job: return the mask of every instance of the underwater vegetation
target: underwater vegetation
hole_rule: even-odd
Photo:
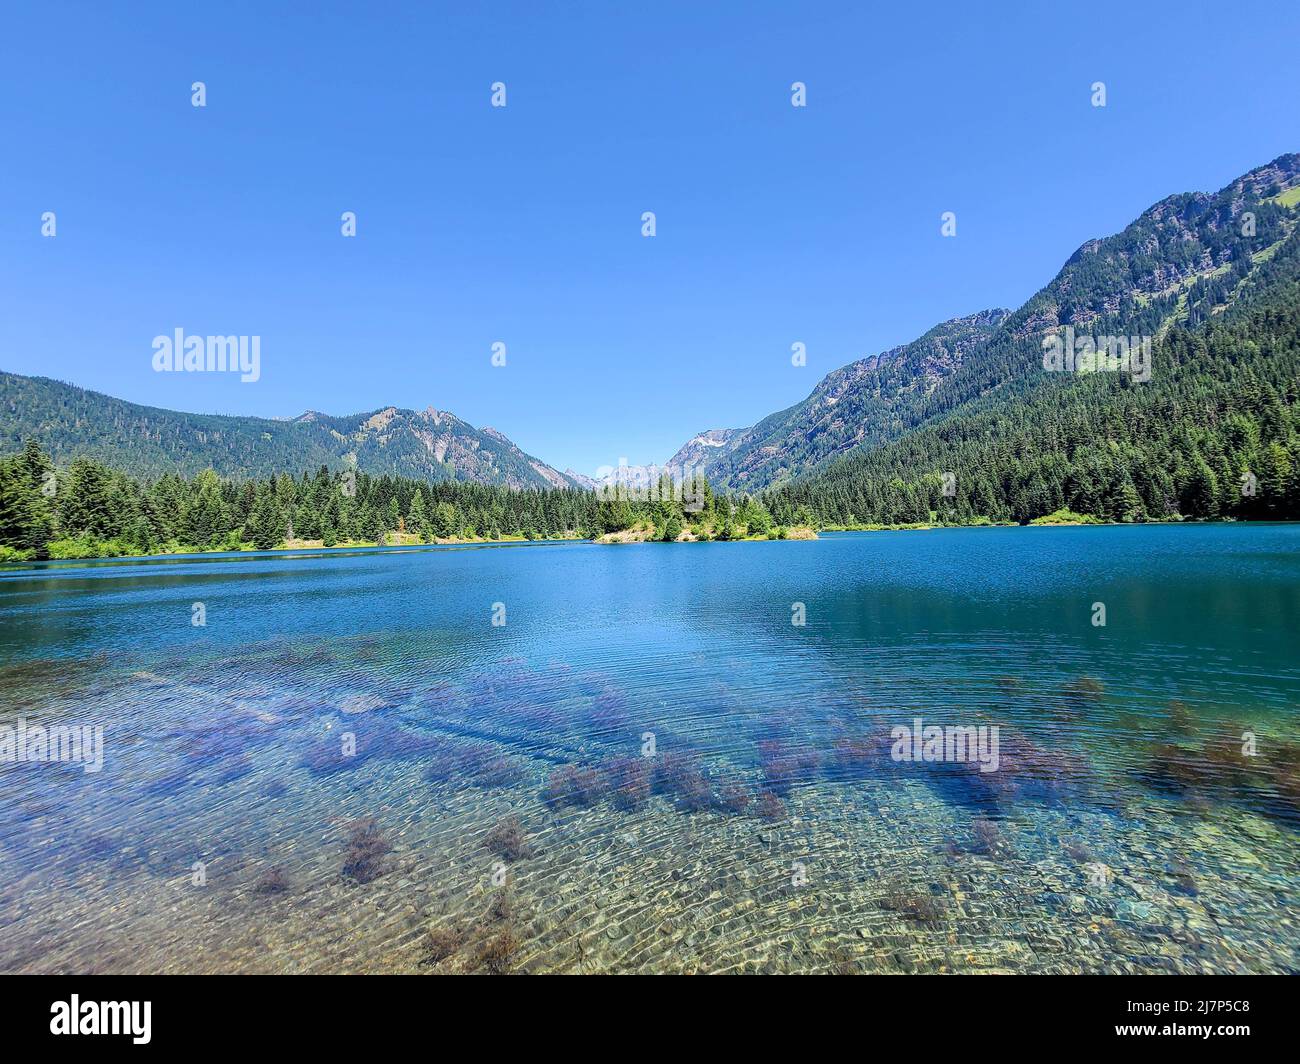
[[[471,969],[495,975],[508,974],[512,967],[514,959],[523,944],[512,929],[506,929],[485,939],[477,946],[471,961]]]
[[[589,732],[596,738],[603,738],[628,733],[631,723],[623,697],[614,691],[606,690],[596,696],[586,718]]]
[[[1093,677],[1082,676],[1062,686],[1064,691],[1089,700],[1098,700],[1104,695],[1105,687],[1101,681]]]
[[[328,732],[310,743],[299,762],[315,776],[327,776],[338,772],[354,770],[372,760],[400,761],[423,758],[437,753],[440,744],[435,739],[401,728],[380,717],[369,716]],[[354,742],[346,743],[343,736],[349,732],[354,738]]]
[[[504,887],[494,892],[482,919],[472,928],[457,922],[430,929],[424,938],[421,965],[440,965],[465,950],[477,936],[481,936],[470,951],[465,964],[468,971],[483,971],[488,974],[504,974],[510,971],[514,957],[522,946],[522,942],[514,927],[518,906],[511,891]]]
[[[144,789],[144,793],[153,797],[163,797],[173,795],[177,793],[189,784],[194,774],[192,769],[182,767],[169,770],[153,779]]]
[[[655,758],[654,789],[657,794],[672,798],[681,809],[688,812],[705,811],[713,805],[712,787],[708,777],[694,755],[676,752],[667,752]]]
[[[485,920],[491,924],[509,923],[514,919],[516,911],[516,903],[513,895],[507,888],[503,887],[493,893],[491,900],[485,914]]]
[[[1157,792],[1176,796],[1192,810],[1203,812],[1213,803],[1230,801],[1250,804],[1276,819],[1291,822],[1300,819],[1300,743],[1289,743],[1267,738],[1252,738],[1252,748],[1245,738],[1254,734],[1240,725],[1224,724],[1198,746],[1171,742],[1157,742],[1150,747],[1147,763],[1139,772],[1140,780]]]
[[[0,698],[7,709],[22,711],[57,700],[85,697],[93,693],[92,689],[105,687],[110,661],[106,650],[82,657],[54,658],[6,661],[4,669],[0,671]]]
[[[468,937],[464,929],[455,925],[431,929],[425,937],[425,955],[423,963],[430,964],[439,964],[457,953],[464,945]]]
[[[525,774],[523,768],[517,760],[503,756],[490,758],[472,777],[472,782],[478,788],[501,788],[511,786],[521,781]]]
[[[654,758],[619,757],[601,766],[565,765],[553,770],[541,797],[548,807],[557,810],[567,807],[591,807],[607,799],[619,810],[636,811],[653,795],[669,799],[679,811],[691,813],[711,810],[738,816],[750,814],[769,820],[779,820],[787,814],[782,796],[763,786],[757,794],[735,779],[718,785],[694,754],[674,751],[661,754]],[[788,757],[781,756],[781,772],[791,765],[792,778],[802,778],[820,761],[813,753],[799,752]]]
[[[972,822],[972,840],[968,848],[970,853],[982,856],[995,857],[1008,857],[1013,855],[1014,851],[998,823],[984,816],[976,816]]]
[[[880,768],[881,757],[888,759],[889,751],[887,747],[882,748],[881,739],[871,739],[842,737],[836,740],[833,746],[831,759],[827,766],[827,771],[830,778],[848,780],[864,778],[876,774]]]
[[[717,801],[720,809],[734,815],[743,815],[749,808],[753,801],[753,797],[748,789],[737,783],[730,783],[723,786],[719,793]]]
[[[113,840],[102,834],[92,834],[86,838],[81,848],[81,855],[86,859],[114,862],[118,856],[118,850]]]
[[[1103,703],[1105,694],[1105,685],[1094,677],[1082,676],[1062,684],[1059,689],[1057,698],[1050,700],[1046,708],[1048,715],[1057,721],[1070,722],[1088,717],[1092,710]]]
[[[1186,746],[1174,743],[1158,743],[1151,748],[1148,778],[1173,790],[1181,792],[1226,792],[1246,788],[1265,774],[1263,767],[1242,753],[1241,735],[1245,729],[1229,726],[1224,730],[1205,739],[1200,746]]]
[[[1086,845],[1075,840],[1064,840],[1062,848],[1064,853],[1072,860],[1081,864],[1087,863],[1093,860],[1092,852]]]
[[[254,765],[251,759],[245,754],[240,754],[225,760],[218,766],[219,770],[216,775],[215,781],[218,785],[222,785],[234,782],[250,774],[254,769]]]
[[[464,698],[463,705],[467,718],[485,726],[495,726],[498,707],[505,702],[513,705],[512,724],[523,734],[550,733],[566,729],[569,723],[566,705],[571,689],[564,669],[536,672],[520,665],[503,671],[499,667],[484,671],[469,679],[464,686],[470,693]]]
[[[1181,736],[1189,736],[1195,731],[1195,721],[1188,706],[1182,700],[1170,700],[1167,705],[1166,720],[1169,731],[1173,734]]]
[[[253,889],[257,894],[274,895],[284,893],[290,889],[290,883],[283,869],[279,866],[274,866],[263,871],[256,880]]]
[[[360,884],[369,883],[383,874],[386,869],[386,855],[391,851],[391,845],[381,831],[375,817],[363,817],[351,821],[345,826],[347,832],[342,875]]]
[[[527,856],[529,852],[523,827],[518,817],[511,816],[501,820],[484,837],[483,844],[489,851],[508,861],[515,861]]]
[[[580,806],[591,806],[603,799],[609,791],[609,783],[603,774],[594,768],[565,764],[552,772],[543,794],[543,801],[552,808],[561,808],[567,805]]]
[[[1186,897],[1198,897],[1199,889],[1192,866],[1185,861],[1176,858],[1166,864],[1163,870],[1165,875],[1168,879],[1171,892],[1180,894]]]
[[[523,764],[518,760],[501,753],[497,747],[484,743],[453,742],[440,739],[430,739],[421,752],[429,758],[425,776],[431,783],[466,782],[481,789],[502,788],[512,786],[522,781],[526,774]]]
[[[483,972],[487,974],[506,974],[512,969],[514,958],[522,946],[522,941],[515,928],[515,922],[520,917],[519,906],[513,893],[507,886],[494,891],[482,917],[470,927],[459,921],[430,929],[425,936],[421,965],[440,965],[468,949],[463,970]]]
[[[1290,811],[1293,816],[1300,818],[1300,766],[1293,761],[1281,760],[1273,772],[1273,781],[1276,793],[1284,808]],[[1300,745],[1290,745],[1287,757],[1300,751]]]
[[[590,807],[610,797],[620,809],[636,810],[653,794],[669,797],[684,811],[702,811],[713,807],[713,791],[708,776],[693,755],[669,752],[652,759],[621,757],[599,767],[568,765],[555,769],[543,793],[544,802],[554,810],[569,806]]]
[[[945,908],[940,900],[931,895],[915,893],[906,889],[892,888],[878,902],[882,909],[898,914],[908,920],[925,925],[936,925],[943,919]]]
[[[969,762],[962,766],[974,780],[974,786],[985,788],[996,801],[1007,801],[1022,797],[1061,802],[1084,798],[1097,773],[1085,755],[1056,746],[1048,746],[1019,735],[1012,735],[1001,738],[998,771],[986,773],[979,771],[979,766]]]
[[[821,759],[815,751],[790,746],[780,740],[765,740],[758,743],[759,765],[767,790],[781,798],[787,798],[797,783],[806,782],[813,778],[818,770]]]
[[[919,777],[940,792],[946,800],[996,813],[1007,805],[1028,797],[1055,804],[1085,800],[1093,794],[1096,771],[1086,756],[1056,745],[1044,745],[1017,734],[1000,734],[997,769],[989,772],[972,756],[965,761],[895,761],[892,754],[895,741],[884,726],[862,737],[842,737],[834,742],[831,756],[824,762],[824,775],[831,780],[849,781],[893,775]]]
[[[622,757],[612,762],[607,769],[607,774],[613,793],[613,801],[616,807],[626,811],[632,811],[640,808],[649,798],[652,792],[653,780],[650,766],[645,758]]]
[[[432,783],[443,783],[462,780],[480,770],[486,761],[487,755],[477,748],[471,752],[450,743],[439,743],[432,751],[424,773],[427,780]]]
[[[195,726],[171,732],[168,737],[178,743],[179,751],[187,761],[205,764],[219,763],[234,758],[246,756],[247,750],[272,737],[273,728],[251,717],[247,720],[222,720],[216,723]]]
[[[1081,676],[1062,685],[1060,689],[1061,696],[1066,703],[1078,706],[1084,706],[1100,702],[1105,695],[1105,686],[1101,681],[1093,677]]]
[[[360,714],[374,712],[378,710],[390,708],[396,703],[372,692],[366,692],[351,695],[342,699],[339,704],[340,711],[346,714]]]
[[[1058,804],[1086,800],[1096,772],[1086,757],[1060,747],[1043,745],[1019,735],[1001,737],[997,770],[985,772],[977,761],[912,763],[904,769],[920,769],[932,780],[946,784],[950,796],[963,803],[998,811],[1022,799],[1033,799]]]
[[[773,822],[783,819],[786,814],[786,807],[781,798],[769,791],[763,791],[755,804],[755,815],[766,821]]]
[[[270,652],[269,659],[271,664],[289,672],[327,665],[335,660],[337,656],[336,652],[330,647],[318,642],[308,644],[292,645]]]

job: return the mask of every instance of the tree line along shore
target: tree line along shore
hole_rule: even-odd
[[[815,538],[813,513],[805,506],[775,513],[759,499],[745,494],[715,494],[706,482],[695,481],[686,489],[666,479],[652,490],[605,493],[579,489],[514,489],[471,482],[422,480],[321,467],[314,473],[243,479],[222,478],[209,468],[188,479],[174,473],[141,480],[85,456],[58,470],[36,442],[28,440],[20,454],[0,459],[0,561],[100,558],[225,551],[578,539],[601,542],[737,540]]]

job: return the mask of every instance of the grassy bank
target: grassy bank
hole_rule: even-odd
[[[649,542],[733,542],[783,540],[810,540],[818,538],[815,530],[807,525],[789,526],[777,526],[752,532],[744,525],[719,528],[711,524],[691,524],[684,528],[670,524],[662,528],[649,521],[638,521],[629,528],[608,532],[596,537],[593,542],[603,545]]]
[[[579,540],[585,538],[572,533],[567,533],[546,537],[511,534],[491,538],[463,536],[425,539],[411,533],[390,533],[381,540],[352,540],[334,541],[327,545],[320,539],[286,539],[272,547],[260,547],[250,542],[231,537],[218,544],[202,547],[171,541],[147,551],[127,541],[86,536],[53,540],[48,545],[48,559],[37,559],[34,552],[0,546],[0,563],[20,563],[38,560],[84,560],[145,557],[160,557],[195,554],[252,552],[262,550],[322,550],[388,546],[453,545],[556,540]]]
[[[882,524],[878,523],[859,523],[822,526],[821,532],[843,532],[929,530],[949,528],[1004,527],[1022,527],[1015,521],[995,521],[982,517],[968,522],[947,522],[938,520],[927,522]],[[1180,516],[1131,522],[1113,522],[1091,515],[1061,509],[1053,513],[1029,521],[1027,526],[1091,526],[1137,524],[1175,524],[1188,523],[1186,519]],[[1232,523],[1228,519],[1210,523]],[[1189,523],[1207,523],[1201,520]]]

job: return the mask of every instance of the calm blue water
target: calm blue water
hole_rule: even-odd
[[[1,723],[102,725],[104,770],[89,774],[76,764],[0,764],[0,970],[539,971],[1279,971],[1300,967],[1300,932],[1293,917],[1297,883],[1300,527],[1221,525],[827,534],[818,542],[617,546],[570,544],[201,557],[13,569],[0,574]],[[892,761],[888,729],[919,717],[927,724],[998,727],[1000,768]]]

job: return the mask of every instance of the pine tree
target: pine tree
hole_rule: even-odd
[[[1266,449],[1262,463],[1259,484],[1264,496],[1264,502],[1271,517],[1287,513],[1287,497],[1292,485],[1293,477],[1293,469],[1290,457],[1281,442],[1273,441]]]
[[[442,539],[450,538],[458,534],[460,519],[458,511],[453,504],[446,502],[439,502],[434,506],[431,518],[431,526],[434,537]]]
[[[1183,509],[1191,518],[1212,519],[1219,516],[1218,488],[1218,479],[1208,465],[1202,459],[1198,464],[1185,490],[1183,500]]]
[[[207,549],[230,530],[230,523],[222,494],[220,480],[215,472],[210,468],[199,473],[194,482],[195,493],[186,513],[184,533],[188,543],[200,549]]]
[[[110,473],[104,466],[89,458],[76,458],[71,465],[60,498],[59,523],[64,534],[75,536],[85,534],[105,538],[112,536],[114,522],[110,507],[109,491]]]
[[[424,543],[430,543],[434,537],[423,491],[417,488],[413,495],[409,510],[408,529],[416,532]]]
[[[277,548],[284,542],[285,534],[282,525],[283,517],[274,497],[267,491],[260,498],[256,504],[251,524],[252,542],[258,550],[268,550]]]

